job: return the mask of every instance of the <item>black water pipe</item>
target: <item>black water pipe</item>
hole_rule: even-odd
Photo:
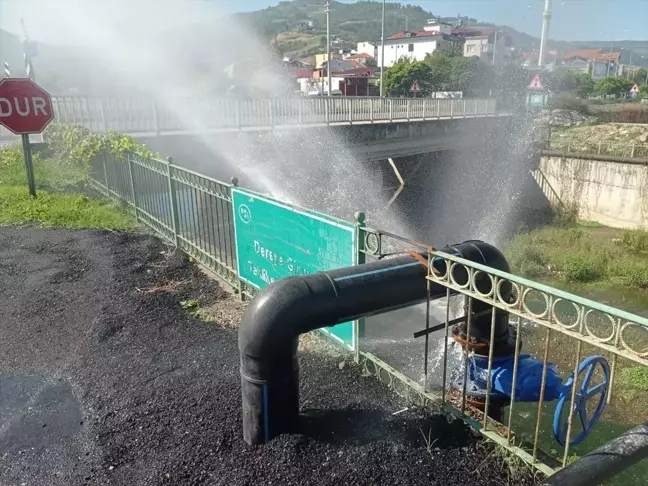
[[[308,275],[285,278],[274,282],[258,293],[249,304],[239,330],[244,438],[248,444],[264,444],[279,434],[296,429],[299,412],[299,373],[297,349],[299,335],[317,329],[418,304],[427,300],[426,269],[416,258],[408,255],[356,266]],[[470,241],[450,246],[441,250],[500,270],[508,270],[508,264],[499,250],[482,241]],[[431,284],[431,299],[446,296],[446,287],[439,284]],[[466,282],[467,273],[462,266],[453,273],[458,283]],[[445,274],[445,260],[437,259],[431,263],[438,272]],[[504,328],[508,329],[508,317],[498,320],[496,334],[502,334]],[[479,278],[478,288],[483,292],[490,284],[490,278]],[[473,312],[479,312],[482,306],[473,306]],[[484,322],[490,330],[490,316]]]
[[[536,486],[595,486],[601,484],[622,472],[641,460],[648,458],[648,422],[647,422],[632,429],[582,457],[541,482]],[[643,474],[638,470],[636,474]]]

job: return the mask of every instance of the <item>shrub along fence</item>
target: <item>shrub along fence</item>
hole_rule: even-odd
[[[386,348],[369,347],[363,318],[327,329],[323,332],[353,352],[364,369],[420,404],[438,403],[546,475],[645,420],[647,391],[633,391],[635,399],[627,401],[629,390],[616,375],[648,375],[648,319],[441,252],[399,236],[365,226],[362,212],[351,223],[298,207],[213,179],[162,160],[125,151],[115,153],[104,150],[90,160],[90,183],[104,195],[129,205],[139,221],[179,248],[237,289],[243,298],[279,278],[348,266],[415,250],[427,267],[429,285],[447,289],[436,303],[428,297],[425,313],[419,314],[422,330],[414,334],[425,341],[418,372],[400,369],[381,354]],[[458,328],[471,335],[470,327],[491,319],[491,330],[503,314],[510,323],[512,354],[504,360],[495,356],[493,335],[484,349],[459,337]],[[460,353],[453,353],[447,343],[454,338]],[[434,323],[434,308],[445,316]],[[506,297],[505,287],[511,289],[511,298]],[[528,351],[522,353],[522,336]],[[457,298],[464,309],[456,310]],[[540,357],[534,360],[526,352]]]

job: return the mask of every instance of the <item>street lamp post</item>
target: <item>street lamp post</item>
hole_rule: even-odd
[[[381,45],[381,55],[380,78],[380,96],[383,97],[384,95],[384,67],[385,59],[384,60],[385,53],[385,49],[384,51],[385,46],[384,42],[385,30],[385,4],[386,0],[383,0],[382,7]]]
[[[326,5],[326,25],[327,35],[326,33],[327,39],[327,71],[328,91],[328,95],[331,96],[331,50],[330,27],[330,4],[329,0],[327,0]]]

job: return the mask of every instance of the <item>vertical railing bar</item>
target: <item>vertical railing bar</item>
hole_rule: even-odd
[[[534,463],[536,461],[538,448],[540,430],[542,419],[542,409],[544,402],[547,375],[550,343],[551,335],[551,328],[547,327],[546,331],[544,355],[543,358],[543,369],[541,381],[540,394],[538,404],[538,408],[534,438],[532,458]],[[550,305],[547,309],[551,309]]]
[[[461,406],[461,417],[465,416],[467,393],[468,369],[470,354],[470,340],[472,320],[472,316],[473,298],[470,296],[465,296],[468,300],[467,312],[466,319],[467,317],[466,335],[464,349],[464,359],[463,384]],[[473,269],[469,267],[469,282],[472,282],[474,276]]]
[[[225,254],[225,262],[229,252],[228,248],[228,239],[225,233],[226,229],[222,223],[224,223],[224,217],[226,214],[226,210],[227,208],[222,199],[218,197],[217,204],[217,213],[219,221],[219,246]],[[222,252],[221,257],[222,259]]]
[[[490,402],[491,384],[492,366],[494,350],[496,315],[496,307],[493,305],[491,312],[491,327],[490,334],[488,359],[487,374],[487,381],[486,396],[484,410],[484,429],[487,430],[488,424],[488,417]],[[496,300],[497,290],[497,277],[495,275],[493,285],[493,299]]]
[[[576,395],[576,391],[578,387],[578,370],[580,362],[580,357],[582,349],[582,340],[578,339],[577,350],[575,364],[573,374],[574,380],[571,392],[569,412],[567,424],[567,432],[565,441],[562,465],[564,468],[566,465],[569,453],[571,438],[572,427]],[[579,319],[581,322],[580,330],[582,334],[582,315],[579,315]],[[582,314],[582,312],[578,313]]]
[[[218,225],[219,224],[217,215],[214,215],[214,205],[219,198],[213,194],[209,193],[208,196],[208,204],[206,209],[208,220],[209,218],[210,223],[208,228],[210,232],[209,236],[212,254],[217,261],[222,261],[222,254],[217,241],[217,235],[219,230]],[[214,189],[213,193],[217,193],[217,183],[212,182]]]
[[[429,348],[429,337],[430,313],[430,289],[431,283],[429,279],[427,280],[426,301],[426,309],[425,330],[426,330],[424,346],[424,386],[427,391],[428,377],[428,370]]]
[[[167,176],[167,184],[169,193],[169,197],[173,232],[175,244],[177,248],[179,245],[179,231],[178,210],[176,198],[175,186],[173,178],[173,168],[170,160],[166,160]]]
[[[225,233],[226,229],[224,217],[226,213],[223,209],[223,200],[220,198],[216,198],[215,204],[215,208],[217,224],[217,242],[219,249],[219,258],[224,261],[229,265],[227,262],[227,256],[228,252],[227,245],[227,239]]]
[[[203,191],[195,188],[196,192],[196,212],[198,227],[198,247],[206,253],[210,253],[204,246],[205,234],[206,229],[205,226],[205,221],[203,203]],[[194,179],[196,186],[200,186],[200,179],[196,176]]]
[[[127,155],[128,172],[131,186],[131,195],[133,203],[136,220],[139,220],[139,211],[137,199],[137,192],[135,186],[135,181],[133,173],[131,153],[129,152]]]
[[[192,242],[195,247],[200,247],[199,238],[200,231],[198,210],[197,189],[194,187],[195,183],[195,177],[192,173],[188,175],[190,181],[193,184],[189,186],[191,193],[191,198],[193,210],[191,211],[192,215],[193,226],[192,237]],[[192,251],[196,252],[196,248],[193,248]]]
[[[104,150],[102,153],[102,160],[104,176],[104,182],[106,187],[110,192],[110,186],[108,178],[106,163],[105,156],[106,158],[106,153]]]
[[[507,427],[507,442],[510,442],[511,436],[512,419],[514,414],[514,406],[516,395],[517,377],[518,371],[520,347],[521,333],[521,324],[522,318],[518,316],[516,327],[516,334],[514,356],[514,362],[512,382],[510,406],[509,407],[509,415]],[[520,301],[520,306],[524,293],[522,289],[519,297]]]
[[[448,352],[448,336],[450,316],[450,299],[451,295],[449,286],[446,289],[446,302],[445,323],[444,330],[443,353],[443,365],[442,388],[442,403],[445,404],[446,402],[447,368]],[[446,262],[446,272],[450,271],[449,268],[448,262]],[[433,256],[429,255],[429,260]],[[449,274],[447,272],[447,277],[449,278]]]
[[[610,404],[612,396],[612,390],[617,360],[617,352],[613,353],[612,362],[610,369],[610,378],[608,387],[608,391],[606,399],[606,404]],[[617,351],[618,349],[620,339],[621,319],[617,318],[616,334],[614,347]]]
[[[229,237],[230,249],[229,255],[230,255],[230,268],[236,268],[237,256],[236,254],[237,250],[235,242],[234,225],[233,203],[231,197],[231,190],[230,192],[230,198],[228,201],[224,201],[226,208],[225,214],[227,215],[228,224],[227,228]]]

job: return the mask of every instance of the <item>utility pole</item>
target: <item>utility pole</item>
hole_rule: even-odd
[[[494,39],[493,50],[493,55],[492,64],[495,65],[496,63],[496,59],[495,61],[496,55],[497,44],[498,36],[498,31],[499,30],[495,29]]]
[[[328,88],[328,92],[329,98],[332,94],[331,89],[331,50],[330,27],[330,1],[328,0],[326,2],[326,25],[327,35],[326,33],[327,41],[327,70]]]
[[[610,44],[609,56],[607,66],[607,75],[605,76],[609,77],[610,75],[610,70],[612,57],[613,41],[611,41]]]
[[[545,52],[547,48],[548,39],[549,35],[550,21],[552,15],[551,10],[551,0],[545,0],[545,8],[543,14],[543,21],[541,39],[539,55],[538,64],[540,67],[544,67],[544,62]]]
[[[22,36],[23,46],[23,52],[24,66],[27,77],[33,81],[35,81],[35,75],[32,61],[33,49],[26,26],[24,19],[21,19]]]
[[[385,58],[384,60],[385,52],[385,46],[384,42],[385,32],[385,4],[386,0],[383,0],[382,7],[382,16],[381,39],[381,51],[380,82],[380,97],[384,97],[384,70]]]

